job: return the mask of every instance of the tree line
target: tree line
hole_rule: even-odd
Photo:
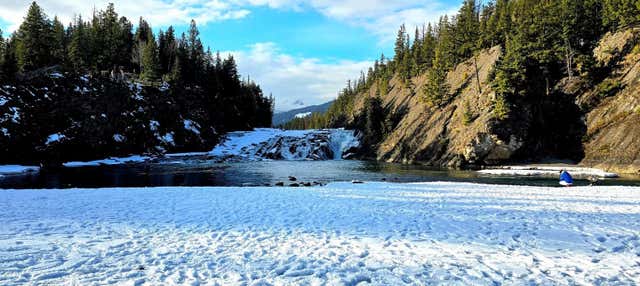
[[[50,19],[37,3],[32,2],[20,27],[5,40],[0,32],[0,80],[5,87],[0,90],[0,109],[5,115],[0,121],[0,152],[19,154],[33,161],[49,156],[53,147],[45,144],[48,133],[74,133],[65,137],[68,144],[91,146],[102,154],[157,151],[155,147],[162,145],[162,136],[151,130],[158,121],[169,135],[169,128],[185,131],[184,122],[195,122],[199,127],[199,140],[192,140],[191,136],[175,136],[180,149],[209,147],[226,131],[271,126],[274,103],[273,97],[264,95],[259,85],[250,80],[242,80],[233,56],[222,57],[203,46],[196,23],[192,20],[186,32],[178,34],[172,26],[155,34],[150,24],[141,17],[135,27],[128,18],[118,15],[113,4],[108,4],[104,10],[96,10],[88,21],[79,15],[65,27],[57,17]],[[113,142],[112,133],[125,133],[127,124],[134,125],[139,122],[140,131],[128,131],[130,142]],[[110,135],[89,130],[109,130]],[[6,157],[18,162],[18,154]],[[108,145],[127,145],[117,150]],[[166,150],[177,149],[165,145]],[[105,120],[95,119],[107,115]]]
[[[588,80],[591,85],[597,84],[607,72],[606,68],[596,66],[593,50],[604,33],[637,24],[640,20],[640,0],[493,0],[482,4],[474,0],[465,0],[456,15],[440,17],[439,21],[418,27],[412,32],[403,24],[398,31],[394,47],[394,56],[390,59],[382,55],[367,72],[362,72],[356,80],[350,80],[328,112],[292,122],[285,127],[297,129],[303,126],[312,128],[345,126],[352,111],[355,97],[375,86],[379,96],[388,93],[392,77],[396,76],[405,88],[413,88],[411,78],[426,73],[427,83],[416,91],[425,104],[437,108],[449,102],[452,96],[446,83],[446,75],[455,65],[475,57],[481,50],[497,46],[502,48],[503,54],[491,76],[491,84],[496,94],[493,113],[496,120],[506,120],[512,112],[512,102],[520,100],[531,100],[550,94],[554,85],[562,78],[580,76]],[[356,120],[355,128],[362,130],[367,134],[384,134],[389,131],[388,124],[367,122],[367,118],[381,118],[388,123],[397,115],[385,113],[381,116],[362,114],[363,120]],[[365,106],[364,113],[380,109],[375,106]],[[380,100],[368,100],[367,105],[378,105]],[[383,130],[368,130],[368,126],[374,126]]]

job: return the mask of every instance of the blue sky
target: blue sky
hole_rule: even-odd
[[[70,21],[74,14],[90,15],[94,7],[101,9],[109,2],[114,2],[118,13],[127,17],[135,24],[140,16],[148,20],[156,31],[174,25],[178,31],[185,30],[192,17],[197,21],[204,44],[224,54],[233,54],[237,59],[240,72],[260,83],[265,93],[272,93],[276,99],[276,110],[282,111],[306,105],[319,104],[335,98],[348,79],[357,77],[360,70],[365,70],[383,51],[387,56],[392,54],[394,37],[400,24],[406,23],[409,27],[435,21],[440,15],[454,13],[463,0],[393,0],[186,0],[41,0],[37,1],[51,18],[56,14],[65,23]],[[6,35],[16,29],[24,16],[30,1],[22,0],[0,0],[0,26]]]

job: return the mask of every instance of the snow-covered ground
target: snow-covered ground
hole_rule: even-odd
[[[509,166],[497,167],[478,171],[479,173],[487,175],[518,176],[529,176],[552,177],[558,177],[560,171],[565,170],[574,176],[581,177],[588,177],[592,176],[602,178],[617,178],[619,174],[604,171],[600,169],[592,168],[569,166],[531,166],[526,165],[522,166]]]
[[[640,283],[640,188],[606,187],[543,188],[435,182],[416,184],[366,183],[361,185],[336,183],[314,188],[170,188],[31,190],[0,190],[0,285],[32,284],[53,285],[90,285],[94,284],[155,285],[354,285],[363,282],[379,285],[501,285],[634,285]]]

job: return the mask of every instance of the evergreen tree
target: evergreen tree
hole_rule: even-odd
[[[382,140],[383,134],[385,115],[384,109],[382,106],[382,100],[378,96],[374,97],[368,97],[365,102],[364,113],[364,117],[365,117],[363,145],[372,148]]]
[[[16,36],[15,34],[10,38],[4,41],[3,52],[0,56],[1,60],[0,61],[1,66],[0,67],[0,79],[10,81],[14,79],[15,75],[18,71],[18,65],[15,51],[17,44]]]
[[[4,62],[5,47],[6,47],[5,41],[3,36],[3,32],[1,28],[0,31],[0,78],[1,80],[3,71],[2,66]]]
[[[152,34],[152,30],[147,21],[140,17],[138,26],[136,30],[135,34],[133,38],[134,42],[132,49],[131,59],[134,64],[137,65],[139,71],[143,70],[142,69],[142,60],[144,52],[145,45],[146,45],[149,38],[149,34]]]
[[[465,60],[473,55],[474,52],[478,43],[480,29],[479,16],[475,0],[465,0],[461,9],[460,10],[456,19],[455,32],[453,37],[454,45],[456,48],[456,55],[457,61],[461,60]]]
[[[87,24],[83,21],[81,16],[77,16],[74,23],[70,29],[70,41],[68,49],[68,57],[71,64],[74,70],[84,70],[89,68],[90,62],[90,40],[87,27]]]
[[[160,33],[159,38],[159,51],[160,61],[162,73],[168,73],[173,70],[173,65],[176,59],[177,53],[177,43],[174,29],[171,25],[165,33]]]
[[[53,62],[58,64],[65,65],[67,58],[67,37],[66,32],[63,25],[56,16],[54,17],[53,24],[53,37],[52,50]]]
[[[52,62],[52,47],[53,39],[52,26],[44,12],[36,2],[32,2],[24,21],[20,26],[17,32],[17,38],[16,55],[18,63],[18,67],[20,71],[30,71],[50,65]]]
[[[189,80],[193,82],[200,82],[203,72],[205,68],[205,57],[204,48],[199,37],[199,31],[196,24],[195,20],[192,20],[188,31],[187,45],[189,49],[188,50],[189,61],[188,63],[190,67]]]
[[[141,59],[141,78],[146,81],[151,82],[158,81],[160,78],[160,68],[161,70],[158,54],[158,48],[153,34],[149,28],[147,36],[147,39],[143,45]]]
[[[640,20],[640,1],[636,0],[603,0],[604,11],[603,12],[603,17],[602,17],[604,26],[610,29],[610,30],[614,30],[620,27],[630,25],[636,23]]]
[[[396,59],[402,59],[404,56],[405,49],[409,48],[405,46],[407,37],[406,28],[404,24],[402,24],[399,30],[396,38],[394,50]]]

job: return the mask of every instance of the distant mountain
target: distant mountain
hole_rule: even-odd
[[[326,112],[330,106],[334,102],[332,101],[323,104],[310,106],[291,110],[285,112],[275,113],[273,117],[273,126],[278,126],[288,122],[297,117],[301,117],[308,116],[312,113],[317,112]]]

